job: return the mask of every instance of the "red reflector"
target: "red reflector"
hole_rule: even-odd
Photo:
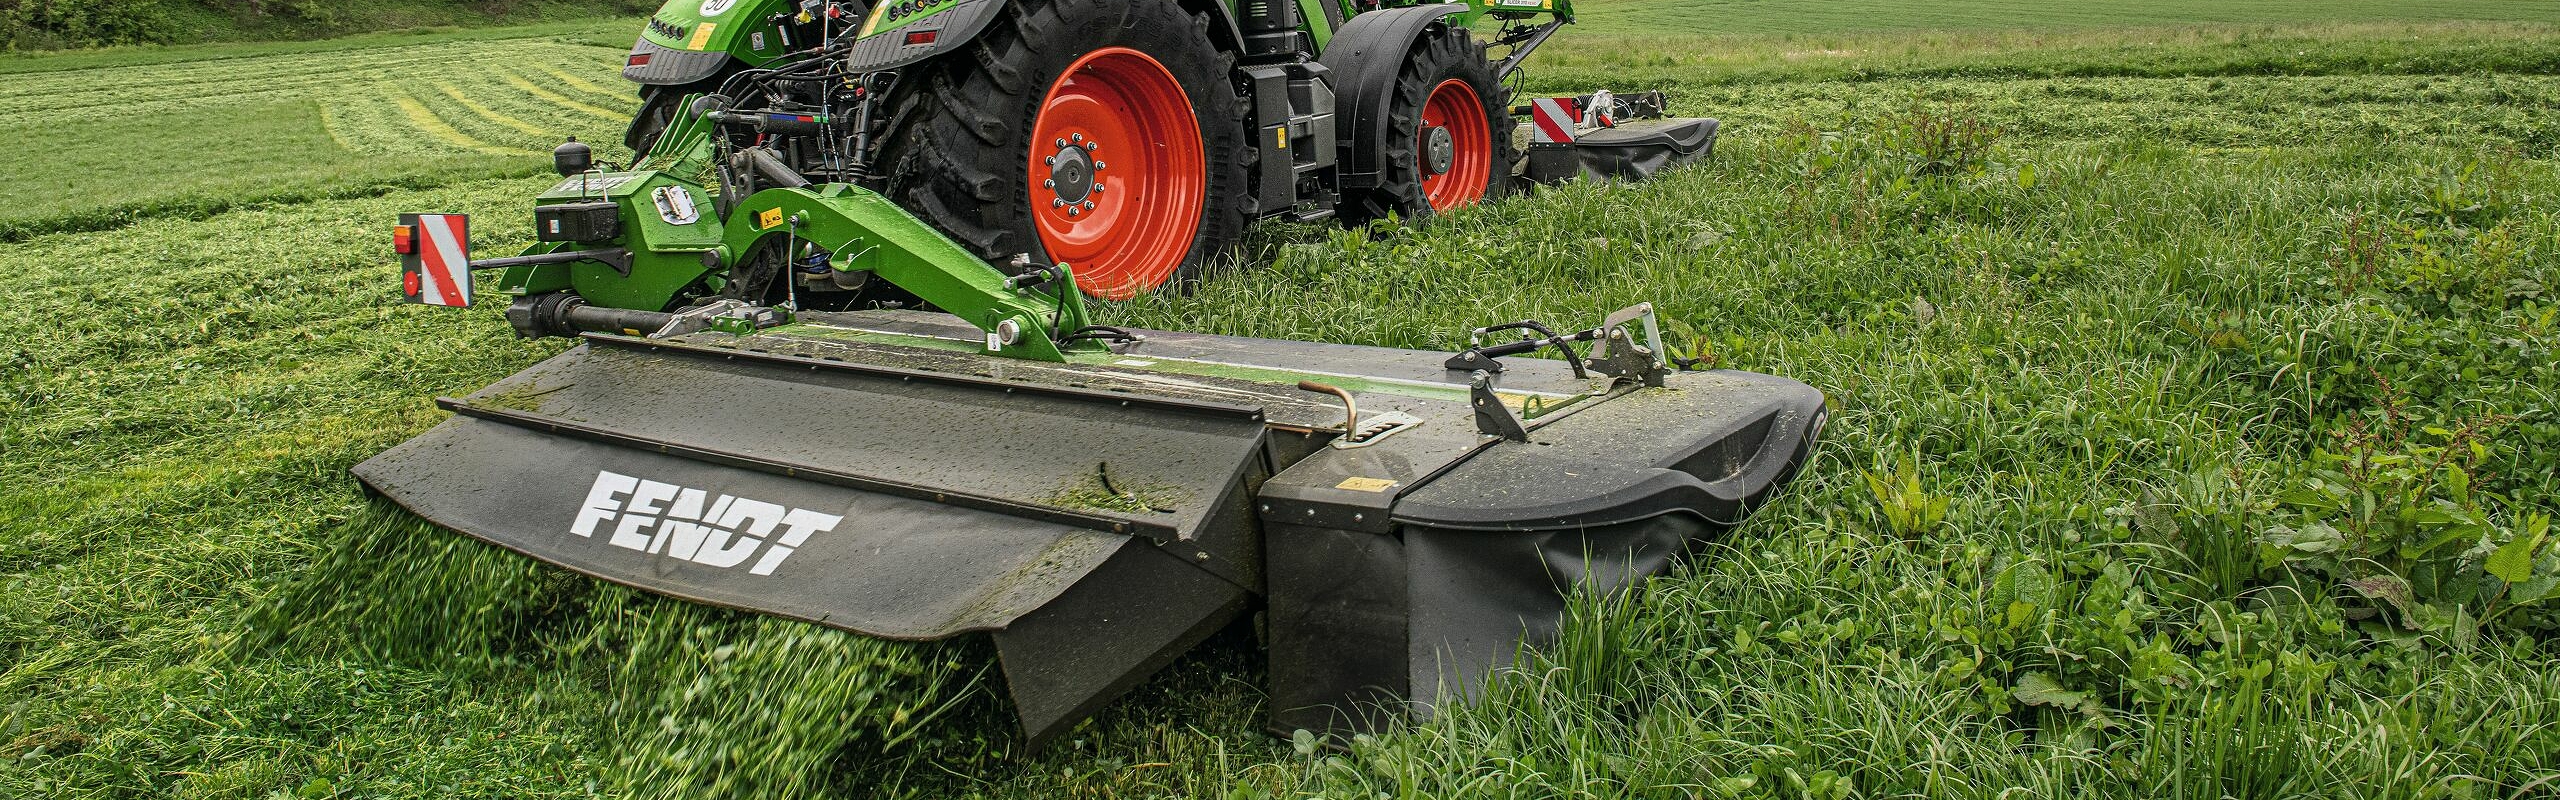
[[[420,273],[413,271],[403,273],[404,291],[407,296],[414,298],[420,294]]]
[[[909,46],[933,43],[938,37],[938,30],[926,30],[907,33],[904,39],[904,44]]]
[[[629,55],[627,62],[627,66],[644,66],[650,63],[653,54],[643,53]]]
[[[393,232],[393,241],[395,253],[404,255],[415,253],[415,238],[413,226],[404,225],[396,225]]]

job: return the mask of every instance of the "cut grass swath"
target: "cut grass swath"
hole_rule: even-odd
[[[255,609],[233,652],[243,658],[267,648],[289,646],[309,652],[337,651],[367,660],[496,671],[531,664],[600,676],[616,710],[608,722],[611,774],[633,798],[822,797],[835,781],[830,763],[857,750],[878,754],[895,748],[972,691],[978,676],[950,646],[878,640],[811,625],[659,598],[553,569],[478,541],[435,528],[378,499],[333,530],[318,561]]]

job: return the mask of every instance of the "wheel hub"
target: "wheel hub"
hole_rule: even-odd
[[[1432,126],[1424,134],[1424,165],[1428,174],[1434,176],[1448,173],[1455,162],[1456,150],[1454,136],[1446,126]]]
[[[1164,66],[1142,52],[1124,47],[1107,47],[1087,53],[1068,66],[1052,84],[1034,119],[1025,159],[1031,222],[1046,260],[1073,265],[1078,288],[1095,297],[1124,298],[1162,285],[1182,266],[1202,227],[1208,176],[1202,131],[1183,86]]]
[[[1044,184],[1053,194],[1052,207],[1083,206],[1100,187],[1096,169],[1096,162],[1091,152],[1095,147],[1093,142],[1079,138],[1058,144],[1056,152],[1045,160],[1050,173]]]

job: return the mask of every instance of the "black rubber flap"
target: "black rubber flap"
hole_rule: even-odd
[[[1426,720],[1448,701],[1476,698],[1491,674],[1514,665],[1521,645],[1546,646],[1557,640],[1569,596],[1578,591],[1603,596],[1629,589],[1649,577],[1667,573],[1676,561],[1721,528],[1689,515],[1664,515],[1645,520],[1570,531],[1550,531],[1502,536],[1419,527],[1405,530],[1409,620],[1408,660],[1411,709]]]
[[[533,431],[493,421],[458,417],[355,468],[366,485],[434,523],[589,576],[698,602],[814,622],[878,637],[917,640],[999,628],[1048,602],[1131,541],[1130,537],[817,483]],[[653,489],[645,503],[635,502],[642,481],[674,489]],[[698,491],[700,511],[688,513],[684,496]],[[742,507],[748,511],[734,527],[718,524]]]
[[[1572,144],[1539,144],[1531,146],[1528,178],[1544,183],[1555,183],[1579,177],[1595,180],[1643,180],[1667,168],[1710,154],[1720,125],[1717,120],[1708,118],[1671,118],[1629,121],[1614,127],[1579,134]]]
[[[1721,371],[1673,373],[1666,388],[1638,389],[1535,429],[1529,442],[1500,442],[1400,499],[1393,512],[1398,523],[1456,530],[1515,531],[1579,529],[1640,520],[1668,513],[1686,513],[1719,525],[1733,525],[1795,471],[1823,415],[1821,392],[1796,381],[1761,374]]]
[[[592,576],[691,600],[758,611],[887,638],[928,639],[1001,628],[1051,601],[1126,546],[1180,548],[1191,568],[1217,574],[1216,537],[1246,532],[1204,530],[1241,512],[1243,468],[1259,454],[1262,426],[1251,414],[972,385],[967,376],[902,376],[842,366],[598,341],[536,366],[453,406],[464,414],[355,468],[366,485],[435,523]],[[1137,492],[1164,511],[1092,508],[1105,462],[1116,487]]]
[[[1705,153],[1712,147],[1719,125],[1717,120],[1709,118],[1666,118],[1628,121],[1613,127],[1593,130],[1577,136],[1575,144],[1587,149],[1606,148],[1660,148],[1677,157],[1690,157]]]

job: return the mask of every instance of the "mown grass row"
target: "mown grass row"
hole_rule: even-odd
[[[49,232],[101,230],[156,216],[209,214],[240,206],[364,196],[499,175],[529,175],[547,168],[548,149],[571,136],[612,148],[636,100],[616,73],[613,53],[593,47],[540,40],[462,40],[346,52],[291,53],[17,75],[0,94],[0,130],[41,149],[41,154],[0,167],[0,242]]]

